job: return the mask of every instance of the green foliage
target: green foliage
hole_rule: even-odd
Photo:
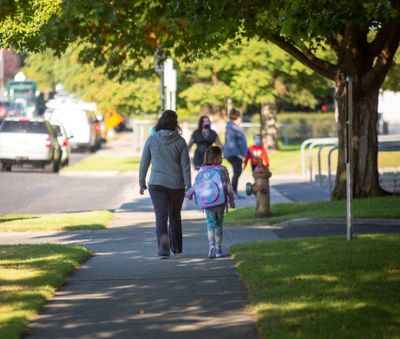
[[[240,106],[270,102],[274,103],[278,100],[305,107],[315,108],[318,97],[328,96],[329,88],[327,81],[310,70],[271,43],[255,39],[244,40],[239,46],[232,41],[223,45],[220,50],[214,52],[209,56],[192,63],[180,65],[181,80],[187,88],[180,94],[180,98],[184,100],[189,110],[199,112],[204,106],[208,107],[217,106],[220,111],[225,107],[226,98],[232,97],[235,105]]]
[[[398,92],[400,91],[400,51],[398,50],[396,54],[392,65],[382,86],[383,91],[384,90],[389,90],[393,91]]]
[[[11,232],[42,231],[57,231],[80,230],[78,229],[86,230],[106,228],[111,220],[113,219],[113,214],[108,211],[89,211],[91,212],[69,213],[35,215],[0,215],[0,231]]]
[[[55,84],[59,82],[63,83],[66,90],[78,95],[87,101],[95,102],[101,110],[112,108],[120,113],[129,114],[137,114],[157,112],[159,109],[159,80],[157,75],[152,71],[148,72],[137,73],[135,78],[120,82],[107,76],[103,66],[96,67],[92,64],[82,64],[79,60],[79,54],[83,47],[74,45],[59,57],[55,57],[49,49],[39,54],[33,54],[28,56],[24,70],[29,78],[37,80],[41,90],[51,92],[54,88]]]
[[[256,218],[254,207],[236,209],[229,212],[223,221],[228,225],[260,225],[275,224],[287,220],[298,218],[345,218],[346,214],[346,201],[342,200],[340,201],[318,202],[299,202],[275,204],[271,205],[272,216],[265,218]],[[379,198],[357,199],[353,199],[353,216],[356,218],[400,218],[400,211],[397,206],[400,204],[400,196],[388,196]]]
[[[104,157],[92,156],[84,159],[78,163],[74,165],[66,167],[66,168],[62,170],[68,172],[73,171],[130,171],[130,172],[139,170],[140,158],[114,157]]]

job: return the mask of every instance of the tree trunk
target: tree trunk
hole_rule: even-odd
[[[278,150],[279,148],[278,142],[277,121],[277,108],[275,104],[267,103],[261,103],[261,122],[262,130],[261,132],[264,146],[270,150]]]
[[[372,88],[368,91],[363,91],[357,81],[353,81],[353,108],[352,169],[352,179],[353,198],[363,198],[383,195],[386,193],[379,187],[378,162],[377,164],[378,155],[377,126],[378,118],[377,109],[378,103],[379,87]],[[345,141],[346,133],[345,129],[347,94],[345,89],[341,89],[336,95],[336,99],[339,107],[339,124],[338,128],[339,148],[339,152],[336,180],[336,184],[331,196],[332,200],[346,199],[346,176]],[[343,84],[336,83],[338,88],[343,88]]]

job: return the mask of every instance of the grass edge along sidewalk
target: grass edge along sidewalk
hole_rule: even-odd
[[[249,289],[251,305],[258,315],[257,327],[262,338],[321,338],[325,337],[340,338],[399,338],[400,328],[400,258],[399,235],[393,234],[356,236],[354,241],[347,241],[338,237],[269,241],[261,241],[254,243],[232,246],[231,251],[238,266],[240,276]]]
[[[235,209],[230,210],[225,216],[224,221],[225,225],[270,225],[291,219],[304,218],[346,218],[346,201],[342,200],[340,201],[297,202],[272,204],[271,209],[272,215],[269,217],[259,218],[255,217],[255,208],[251,207]],[[381,197],[364,199],[357,199],[353,200],[353,218],[369,218],[373,219],[394,218],[400,218],[400,195],[394,195]]]
[[[63,168],[61,172],[86,171],[116,171],[120,172],[129,171],[139,171],[140,157],[102,157],[93,155],[78,162],[77,164]]]
[[[71,213],[45,214],[31,215],[0,215],[0,232],[15,232],[38,231],[62,231],[85,230],[103,229],[107,227],[110,221],[114,218],[114,214],[109,211],[102,210],[104,211],[95,211]]]
[[[16,339],[26,332],[29,320],[37,314],[44,303],[53,296],[56,289],[63,285],[67,276],[91,255],[90,251],[84,247],[78,246],[51,244],[43,245],[0,245],[0,338]]]

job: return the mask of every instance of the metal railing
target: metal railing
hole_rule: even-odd
[[[318,173],[316,180],[322,187],[322,176],[321,155],[323,148],[330,147],[328,154],[327,164],[328,188],[331,193],[332,189],[332,156],[333,152],[338,150],[338,138],[310,138],[303,142],[300,149],[302,174],[305,178],[309,177],[310,182],[314,182],[313,171],[313,151],[314,147],[318,147],[317,159]],[[400,133],[395,135],[378,135],[378,151],[383,152],[400,151]],[[307,176],[306,159],[306,151],[308,147],[308,174]],[[396,171],[395,180],[397,180],[397,169]]]

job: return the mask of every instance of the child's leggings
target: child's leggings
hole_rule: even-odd
[[[205,210],[207,226],[207,230],[209,242],[209,247],[213,247],[217,246],[217,248],[220,248],[222,243],[223,233],[223,226],[224,212],[214,212],[209,210]]]

